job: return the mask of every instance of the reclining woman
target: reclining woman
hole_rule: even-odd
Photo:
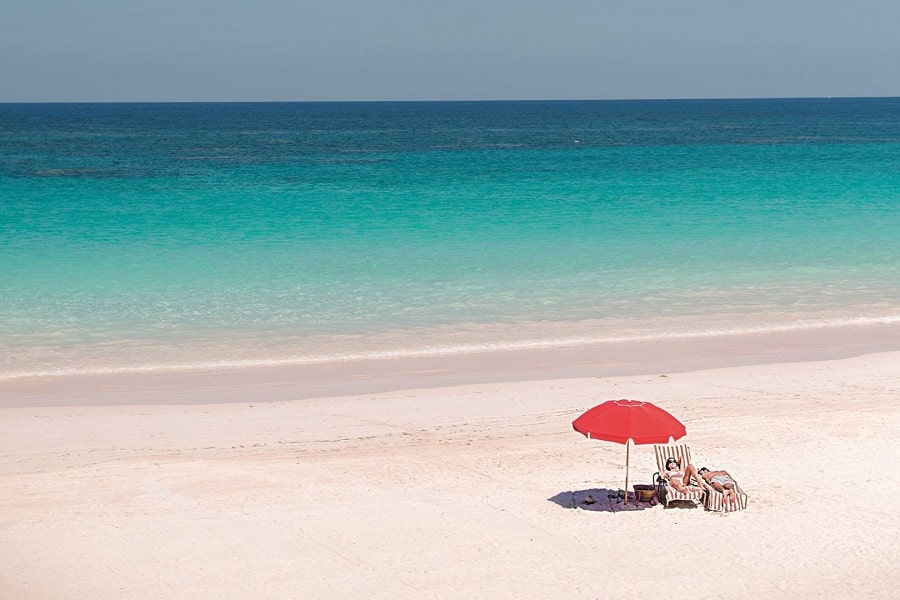
[[[699,484],[701,481],[701,476],[692,464],[688,464],[682,469],[680,462],[673,457],[669,457],[666,461],[665,468],[665,477],[673,488],[681,493],[687,492],[686,487],[690,484],[692,476]]]
[[[726,505],[732,505],[737,502],[738,498],[735,490],[735,482],[727,472],[723,470],[712,471],[705,467],[701,467],[699,471],[700,476],[717,491],[723,494],[723,498]]]

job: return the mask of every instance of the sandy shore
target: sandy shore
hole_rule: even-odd
[[[129,375],[4,383],[0,393],[0,599],[483,598],[609,598],[653,592],[675,598],[892,598],[900,584],[896,539],[900,531],[900,481],[895,476],[900,436],[900,351],[828,359],[813,352],[803,363],[789,351],[699,371],[695,363],[717,365],[715,349],[682,364],[646,363],[643,373],[597,374],[531,369],[531,373],[484,367],[495,376],[463,377],[432,368],[428,386],[415,387],[409,366],[395,379],[356,374],[357,393],[338,395],[345,387],[304,389],[304,379],[287,371],[255,370],[253,376],[229,374]],[[696,463],[729,469],[750,495],[749,509],[725,516],[698,509],[580,503],[588,493],[601,497],[624,484],[624,446],[583,439],[571,430],[571,420],[602,400],[625,397],[652,400],[684,421]],[[649,483],[655,466],[649,445],[632,449],[631,483]]]

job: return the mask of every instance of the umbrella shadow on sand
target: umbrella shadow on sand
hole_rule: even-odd
[[[604,488],[594,488],[582,490],[560,492],[547,500],[565,508],[604,512],[618,512],[644,510],[656,506],[648,502],[637,502],[630,493],[628,504],[624,502],[622,490],[615,490]]]

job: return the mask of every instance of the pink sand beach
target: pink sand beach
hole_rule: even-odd
[[[894,325],[569,347],[204,372],[168,372],[13,379],[0,384],[0,599],[37,599],[502,598],[625,597],[652,592],[675,598],[892,598],[900,584],[896,539],[900,530],[900,484],[894,474],[900,436],[900,334]],[[571,421],[588,408],[612,397],[650,400],[681,419],[697,466],[728,469],[750,496],[747,511],[725,515],[688,507],[673,508],[609,501],[605,493],[624,486],[624,446],[586,439],[572,430]],[[650,483],[656,466],[650,445],[631,450],[631,483]],[[601,502],[584,504],[589,493]]]

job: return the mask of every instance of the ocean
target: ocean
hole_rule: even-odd
[[[568,346],[599,341],[664,338],[900,321],[900,98],[849,99],[464,102],[93,104],[0,104],[0,377],[306,363],[383,356],[437,355],[486,349]]]

